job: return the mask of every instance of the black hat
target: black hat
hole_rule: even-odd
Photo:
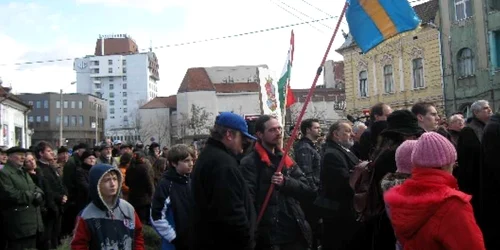
[[[24,153],[28,152],[28,150],[24,148],[20,147],[19,147],[15,146],[17,147],[12,147],[7,150],[6,152],[8,155],[16,153]]]
[[[126,144],[122,144],[120,145],[120,149],[129,148],[129,149],[133,149],[133,146],[129,144],[125,143]]]
[[[87,149],[88,147],[88,145],[84,143],[80,143],[76,145],[73,147],[73,152],[78,150],[81,149]]]
[[[160,145],[158,143],[154,142],[149,146],[150,151],[151,150],[155,148],[160,148]]]
[[[105,142],[103,142],[100,146],[100,151],[102,151],[104,149],[108,148],[112,148],[112,145]]]
[[[61,146],[61,147],[57,149],[57,153],[60,154],[61,153],[65,153],[69,152],[67,148],[63,146]]]
[[[87,151],[84,151],[80,157],[81,160],[85,160],[87,158],[91,156],[95,156],[94,153],[89,150],[85,150]]]
[[[419,136],[425,132],[418,124],[418,119],[413,113],[408,110],[397,110],[392,113],[388,116],[387,121],[388,126],[380,135],[395,134],[400,134],[409,136],[414,135]]]

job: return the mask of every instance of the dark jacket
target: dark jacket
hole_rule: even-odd
[[[44,193],[41,189],[37,187],[28,174],[21,168],[15,167],[12,163],[8,162],[0,171],[0,207],[3,218],[3,227],[7,237],[12,240],[35,236],[39,232],[43,232],[43,224],[41,214],[40,207],[35,200],[35,192]]]
[[[276,188],[271,197],[261,221],[258,226],[257,241],[257,248],[267,247],[284,244],[298,242],[297,236],[302,234],[304,243],[311,245],[312,239],[312,234],[310,226],[306,220],[298,200],[305,199],[315,196],[315,191],[308,184],[307,179],[300,169],[288,155],[282,172],[285,178],[284,185]],[[259,212],[263,203],[271,183],[271,179],[275,172],[283,155],[281,152],[273,154],[263,148],[260,143],[256,143],[254,151],[242,159],[240,166],[244,177],[249,187],[250,193],[253,198],[256,211]]]
[[[85,163],[82,163],[82,165],[77,167],[75,178],[77,194],[76,206],[78,210],[79,211],[80,211],[86,207],[89,203],[91,201],[89,195],[89,173],[91,166]]]
[[[487,125],[485,126],[484,131],[481,148],[481,156],[482,162],[480,176],[480,193],[482,194],[480,204],[480,212],[482,220],[478,221],[479,225],[483,231],[486,249],[500,249],[500,238],[498,237],[497,228],[500,223],[500,214],[497,212],[500,211],[500,191],[498,186],[500,182],[500,158],[498,157],[500,154],[500,113],[496,113],[491,118]]]
[[[62,199],[64,195],[67,195],[67,192],[61,177],[57,171],[56,166],[51,166],[38,160],[37,165],[42,172],[52,192],[52,196],[57,209],[55,212],[60,213],[62,212]]]
[[[314,144],[309,138],[303,137],[299,142],[295,144],[294,148],[294,152],[295,160],[297,164],[305,175],[308,181],[310,187],[317,191],[320,180],[320,165],[321,157]]]
[[[162,249],[168,249],[167,245],[174,245],[177,250],[184,249],[189,249],[190,237],[189,233],[190,217],[193,206],[193,202],[191,192],[191,181],[189,176],[183,176],[178,174],[175,168],[170,168],[163,175],[155,191],[151,207],[151,221],[153,226],[162,238]]]
[[[63,184],[65,185],[68,195],[68,203],[70,204],[74,204],[76,200],[77,193],[76,188],[76,171],[77,167],[81,165],[82,161],[78,155],[78,154],[74,153],[69,159],[67,163],[64,165],[63,172]]]
[[[192,188],[195,205],[194,207],[192,229],[193,227],[193,241],[195,250],[202,249],[232,249],[236,250],[249,249],[254,249],[254,237],[256,216],[249,190],[244,178],[239,168],[239,164],[234,155],[228,151],[222,143],[213,139],[208,139],[205,147],[199,156],[192,175]]]
[[[54,200],[54,196],[52,191],[46,178],[42,172],[40,168],[36,168],[34,174],[32,173],[28,173],[32,180],[34,184],[42,190],[44,194],[43,197],[43,201],[40,205],[41,213],[42,211],[42,216],[48,216],[52,217],[53,216],[57,213],[58,209],[58,208]]]
[[[153,171],[149,162],[145,161],[140,161],[133,160],[126,172],[125,183],[129,188],[128,201],[136,208],[144,206],[151,204],[151,200],[154,192]]]

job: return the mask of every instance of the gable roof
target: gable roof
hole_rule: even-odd
[[[432,0],[412,7],[421,20],[421,25],[429,24],[434,22],[437,15],[437,13],[439,9],[439,0]],[[340,52],[348,48],[354,47],[357,46],[351,34],[350,33],[345,36],[345,40],[343,44],[337,49],[336,48],[336,52]]]
[[[178,93],[192,92],[197,91],[215,91],[215,88],[208,75],[205,68],[189,68],[186,73],[180,86],[179,85]]]
[[[249,92],[259,92],[260,87],[258,83],[254,82],[249,82],[251,83],[227,83],[213,84],[215,88],[217,93],[230,93]]]
[[[32,107],[33,106],[26,103],[21,99],[17,96],[11,93],[11,88],[7,87],[0,86],[0,103],[6,100],[10,100],[25,107],[30,110],[31,110]]]
[[[177,106],[177,100],[176,95],[170,95],[172,96],[162,97],[156,97],[139,108],[142,109],[148,109],[167,108],[176,108]]]

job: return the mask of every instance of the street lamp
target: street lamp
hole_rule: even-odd
[[[60,125],[59,130],[59,145],[60,147],[64,145],[63,138],[63,116],[63,88],[61,88],[60,91],[60,117],[59,121]],[[76,82],[74,81],[70,83],[70,85],[74,85]],[[68,87],[67,85],[66,87]]]
[[[98,128],[99,125],[98,120],[99,120],[98,115],[98,107],[99,107],[97,102],[97,98],[95,101],[95,118],[96,116],[95,121],[95,136],[96,144],[97,146],[99,141]]]

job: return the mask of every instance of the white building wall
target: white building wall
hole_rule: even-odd
[[[342,114],[342,110],[334,110],[334,102],[326,101],[319,101],[317,102],[310,102],[304,115],[303,119],[315,118],[320,120],[323,123],[329,125],[339,120],[343,119]],[[295,123],[303,107],[303,103],[295,103],[290,107],[292,123]]]
[[[170,108],[159,108],[157,109],[140,109],[139,112],[141,120],[141,127],[140,131],[141,137],[143,141],[149,143],[154,141],[158,143],[163,146],[171,146],[171,140],[172,128],[170,120]]]
[[[102,97],[108,101],[108,113],[106,123],[106,136],[112,136],[112,134],[127,134],[130,132],[125,132],[115,131],[111,134],[110,130],[115,130],[134,126],[131,121],[134,120],[140,106],[157,96],[157,82],[150,78],[148,53],[139,53],[141,54],[123,55],[93,56],[76,59],[74,63],[74,69],[77,75],[77,93],[102,94]],[[111,65],[108,60],[111,60]]]
[[[263,65],[261,66],[245,66],[223,67],[209,67],[205,69],[212,83],[216,83],[245,82],[258,82],[258,78],[257,69],[259,67],[268,67]]]
[[[261,114],[261,108],[259,98],[259,92],[249,92],[247,93],[218,93],[217,98],[218,112],[233,112],[241,115],[250,114]]]
[[[198,107],[203,107],[205,111],[209,113],[210,115],[205,124],[207,128],[202,130],[202,134],[209,134],[209,126],[213,125],[215,118],[218,114],[218,108],[217,97],[215,91],[199,91],[195,92],[177,93],[177,117],[178,131],[179,135],[185,134],[186,135],[193,135],[193,131],[184,128],[184,133],[182,124],[186,123],[185,119],[187,118],[190,119],[192,114],[192,106],[195,105]]]
[[[324,86],[327,88],[335,88],[335,83],[334,66],[334,62],[333,60],[329,60],[325,62],[324,67],[323,73],[324,79]]]
[[[24,113],[26,108],[18,104],[9,101],[5,101],[4,103],[0,104],[1,120],[1,126],[2,130],[0,134],[0,144],[7,147],[20,146],[26,148],[30,147],[31,137],[27,134],[27,115]],[[22,142],[17,141],[16,136],[16,128],[20,128],[20,135],[18,135]]]

